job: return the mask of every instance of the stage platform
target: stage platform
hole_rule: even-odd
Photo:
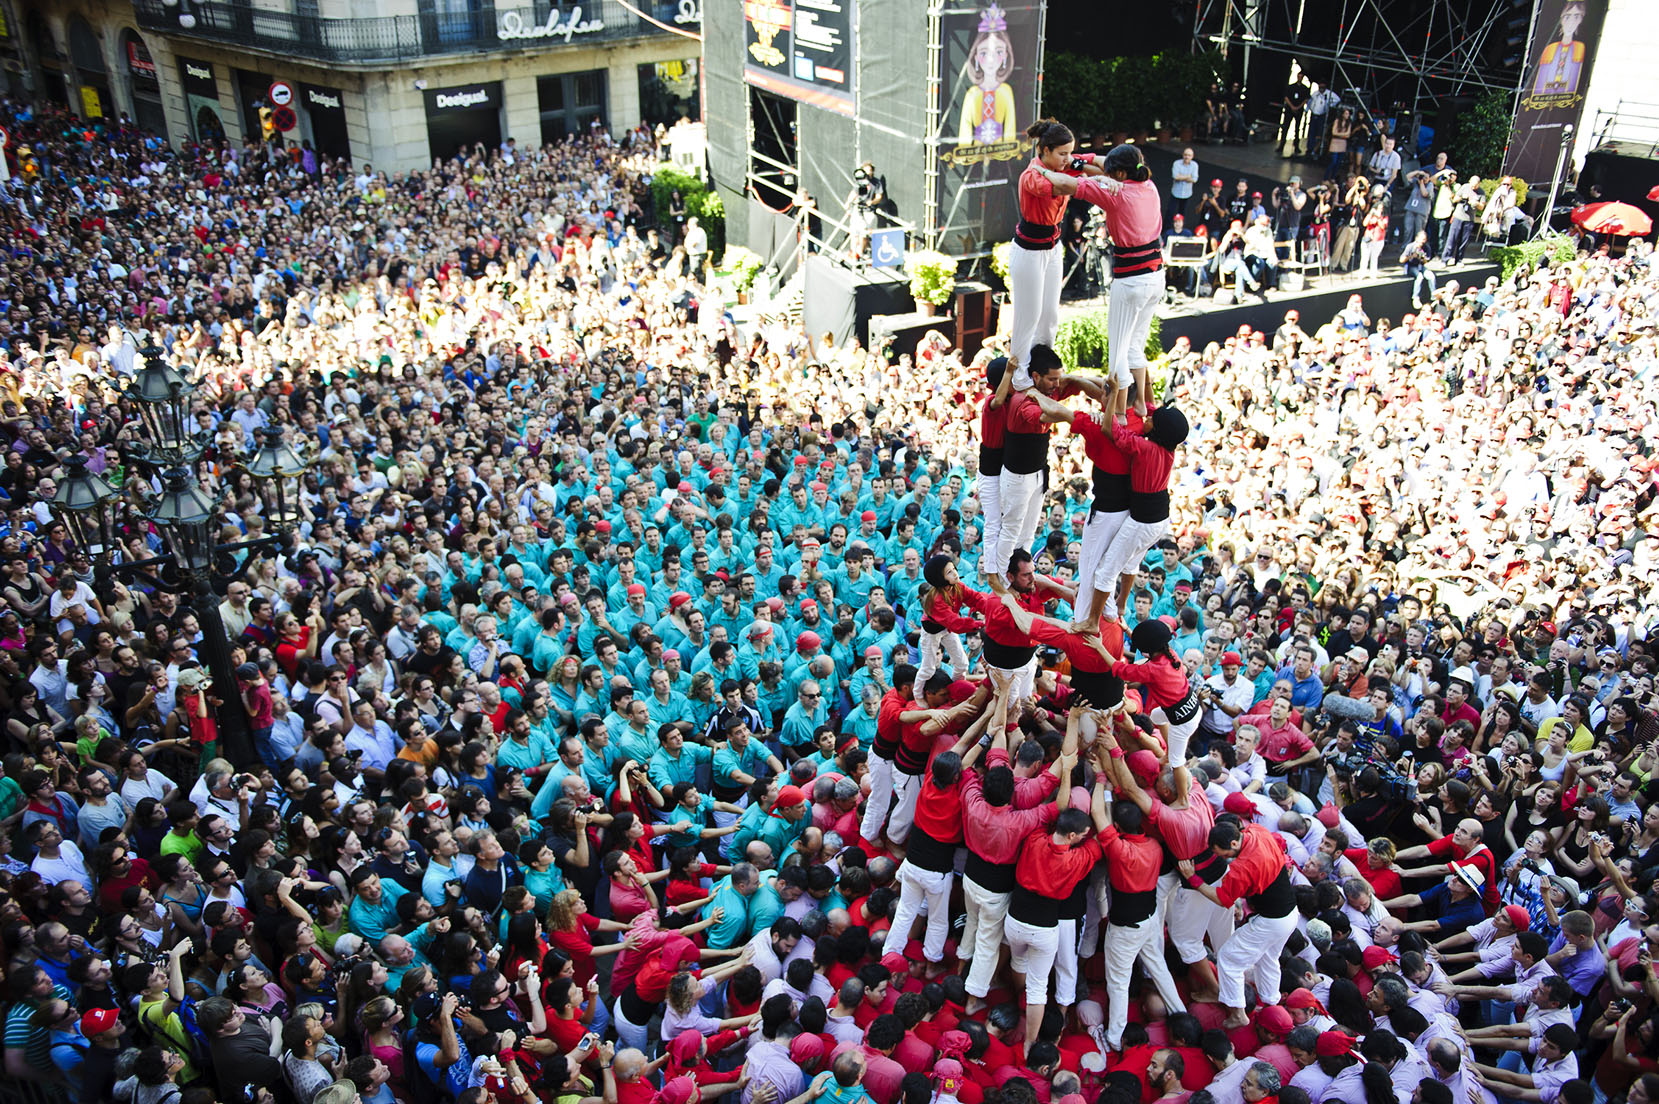
[[[1181,299],[1158,308],[1162,341],[1167,348],[1184,335],[1195,349],[1236,334],[1242,325],[1270,334],[1283,323],[1286,310],[1298,310],[1302,327],[1310,333],[1344,308],[1350,295],[1359,294],[1372,321],[1385,317],[1397,324],[1403,315],[1412,313],[1411,281],[1399,267],[1385,268],[1379,277],[1341,274],[1313,278],[1302,292],[1270,292],[1266,301],[1246,293],[1242,303],[1218,306],[1213,299]],[[1455,279],[1461,289],[1484,283],[1487,278],[1499,275],[1499,266],[1482,258],[1470,260],[1461,265],[1433,269],[1438,286]],[[1061,307],[1061,321],[1074,316],[1107,311],[1108,297],[1102,296],[1086,300],[1066,300]]]

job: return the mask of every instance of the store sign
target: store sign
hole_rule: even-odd
[[[91,119],[103,118],[104,113],[100,96],[98,89],[89,85],[84,85],[79,88],[84,117]]]
[[[501,103],[501,86],[499,81],[487,84],[455,87],[443,89],[427,90],[425,94],[428,112],[456,111],[484,108],[498,108]]]
[[[679,0],[677,11],[672,21],[679,25],[701,24],[703,20],[703,13],[702,0]]]
[[[181,75],[189,93],[217,98],[218,87],[212,66],[207,63],[180,58]]]
[[[529,23],[522,14],[516,11],[502,12],[498,18],[498,40],[505,41],[557,38],[569,42],[574,36],[599,32],[606,26],[600,18],[585,20],[583,7],[578,3],[567,12],[554,7],[543,24]]]
[[[306,102],[310,108],[315,109],[319,108],[336,111],[342,110],[341,100],[338,92],[328,92],[308,86],[305,90],[306,96]]]

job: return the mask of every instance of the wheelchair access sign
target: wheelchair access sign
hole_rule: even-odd
[[[896,269],[903,265],[905,257],[905,231],[901,228],[888,228],[871,232],[870,255],[873,267],[881,269]]]

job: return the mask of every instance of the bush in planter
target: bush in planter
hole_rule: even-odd
[[[1072,317],[1059,325],[1054,347],[1066,369],[1103,369],[1108,361],[1108,317],[1106,312],[1098,311]],[[1160,320],[1154,317],[1144,349],[1148,360],[1152,361],[1164,355]],[[1155,396],[1160,393],[1161,383],[1153,387]]]
[[[928,303],[938,307],[949,300],[955,289],[957,264],[954,260],[937,251],[921,250],[909,253],[906,260],[905,269],[910,278],[909,292],[917,303]]]
[[[661,163],[653,171],[651,194],[657,225],[669,234],[672,225],[668,210],[672,193],[677,190],[684,200],[688,217],[695,216],[708,234],[711,260],[717,265],[722,262],[726,238],[724,205],[720,196],[706,186],[700,176],[682,171],[667,163]]]
[[[1489,257],[1501,265],[1501,279],[1507,282],[1522,265],[1532,270],[1542,265],[1560,264],[1572,260],[1577,254],[1577,241],[1571,234],[1550,234],[1518,245],[1493,247],[1489,252]]]
[[[1010,240],[992,248],[990,263],[991,272],[1001,281],[1004,287],[1008,287],[1009,281],[1009,261],[1013,244]]]
[[[724,260],[724,267],[729,271],[735,288],[745,293],[751,289],[757,276],[764,266],[763,260],[759,255],[744,247],[735,245],[727,248]]]

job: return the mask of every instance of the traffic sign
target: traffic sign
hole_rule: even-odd
[[[272,106],[280,108],[287,107],[294,101],[294,91],[291,85],[281,81],[274,81],[268,89],[268,99]]]
[[[293,130],[297,125],[297,115],[291,107],[279,106],[274,109],[271,118],[273,127],[278,131],[287,132]]]

